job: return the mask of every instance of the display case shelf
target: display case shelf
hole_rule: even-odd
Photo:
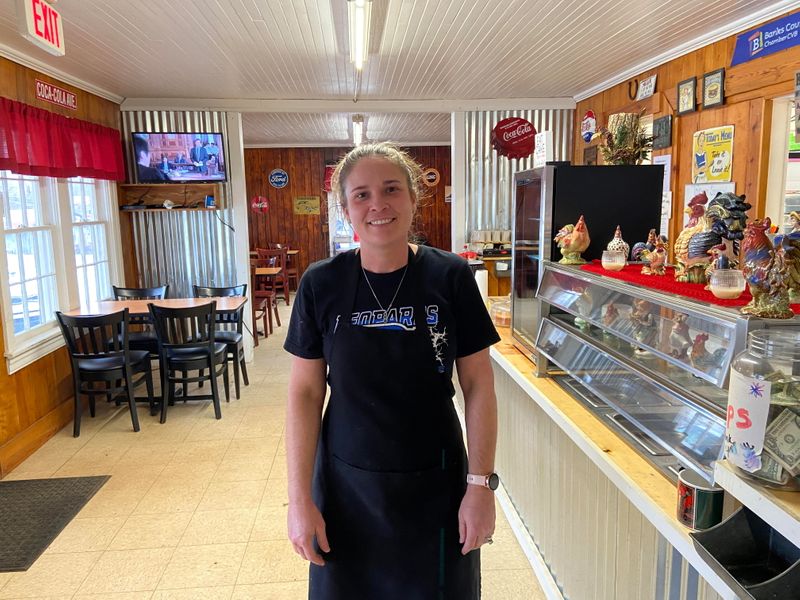
[[[710,479],[714,461],[719,458],[724,440],[724,420],[696,405],[685,401],[678,392],[653,379],[643,379],[637,370],[618,354],[610,352],[595,343],[592,339],[564,323],[547,318],[543,320],[537,342],[537,349],[554,364],[578,381],[594,395],[646,433],[648,438],[661,445],[666,453],[670,453],[684,465]]]
[[[691,468],[709,480],[713,479],[714,462],[720,457],[724,437],[728,375],[733,357],[745,347],[748,332],[762,327],[800,327],[800,320],[765,320],[743,316],[735,309],[718,307],[567,266],[544,261],[537,298],[541,305],[542,318],[536,342],[537,351],[559,369],[567,373],[614,411],[622,415],[673,456],[685,467]],[[599,413],[609,412],[606,408],[595,410]]]
[[[726,385],[730,362],[734,355],[744,347],[744,339],[737,341],[737,329],[745,326],[746,320],[734,310],[708,306],[630,285],[611,278],[604,278],[573,268],[550,263],[545,269],[539,293],[541,299],[602,329],[612,332],[627,342],[719,387]],[[607,316],[610,304],[614,308],[617,316]]]

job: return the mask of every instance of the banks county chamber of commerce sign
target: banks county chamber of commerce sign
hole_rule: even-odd
[[[763,57],[800,44],[800,13],[795,13],[761,26],[757,28],[738,35],[731,63],[731,67],[755,59]]]

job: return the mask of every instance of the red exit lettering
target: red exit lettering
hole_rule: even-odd
[[[56,46],[60,45],[58,30],[58,22],[59,14],[53,10],[46,4],[38,0],[32,0],[32,8],[33,12],[35,33],[43,39]]]

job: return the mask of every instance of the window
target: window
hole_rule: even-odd
[[[107,249],[107,224],[101,217],[103,211],[98,207],[97,194],[101,181],[83,178],[73,178],[68,180],[73,238],[78,290],[81,305],[112,297],[109,273],[109,257]]]
[[[55,319],[53,312],[58,305],[56,275],[54,261],[52,224],[42,203],[46,192],[37,177],[17,175],[3,170],[0,174],[0,193],[3,199],[3,233],[7,264],[8,288],[6,299],[11,308],[14,336]]]
[[[111,212],[111,187],[105,181],[82,178],[58,179],[14,174],[9,171],[0,171],[0,207],[3,217],[0,246],[5,249],[6,269],[0,268],[3,327],[9,374],[63,345],[55,319],[55,310],[65,310],[110,297],[112,276],[118,271],[115,262],[117,252],[109,248],[109,228]]]

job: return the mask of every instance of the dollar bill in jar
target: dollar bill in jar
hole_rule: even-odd
[[[764,447],[772,458],[791,474],[795,478],[800,472],[800,415],[790,408],[786,408],[771,422],[766,431],[764,443]]]

